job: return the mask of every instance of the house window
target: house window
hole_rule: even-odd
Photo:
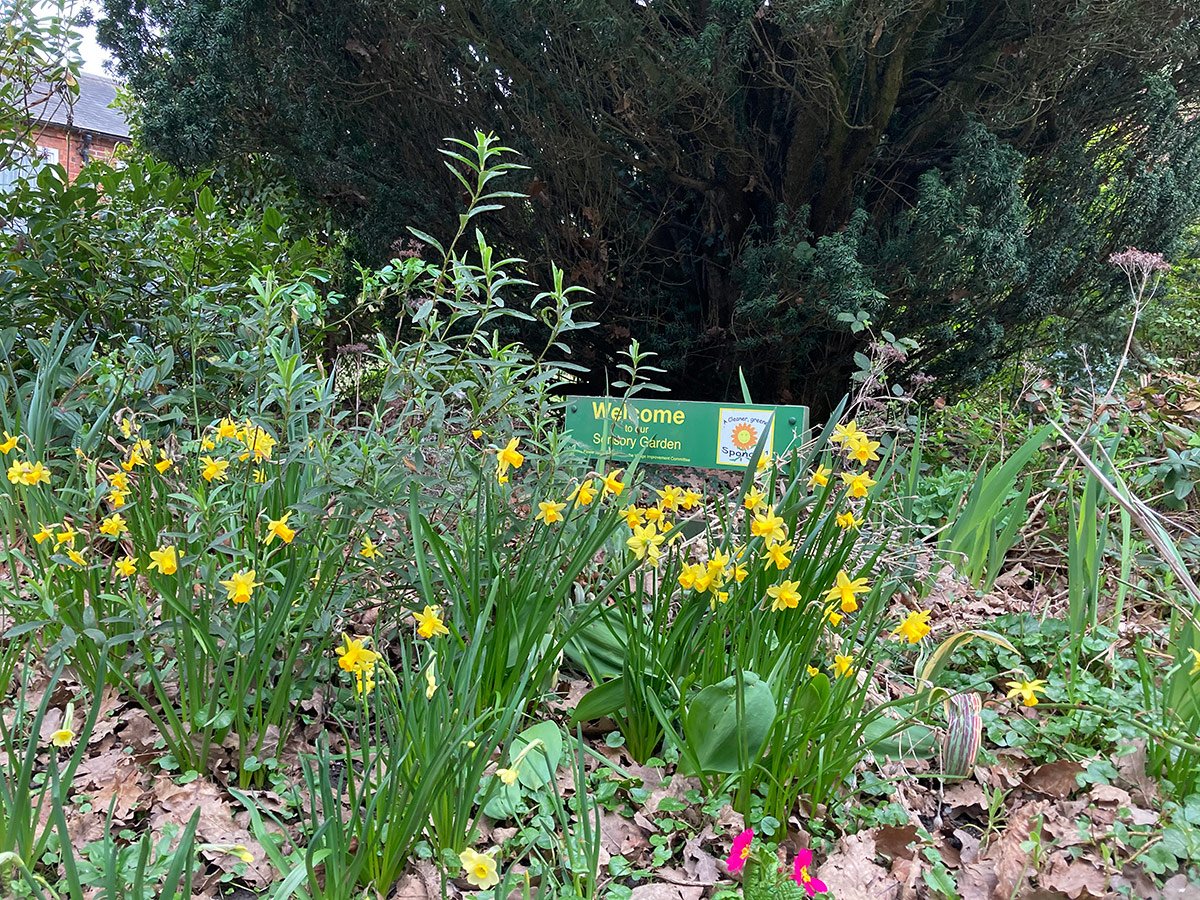
[[[7,148],[0,147],[0,192],[10,191],[18,180],[33,178],[43,166],[59,164],[59,151],[55,148],[37,147],[33,153],[25,151],[10,152],[6,160],[4,152]]]

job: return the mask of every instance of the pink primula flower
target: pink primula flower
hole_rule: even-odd
[[[826,885],[819,879],[813,877],[809,872],[809,868],[812,864],[813,855],[810,849],[805,848],[798,851],[794,864],[793,880],[804,889],[808,896],[811,897],[827,891]]]
[[[730,853],[726,861],[727,868],[730,873],[739,873],[744,867],[749,855],[751,843],[754,837],[753,829],[746,829],[734,839]]]

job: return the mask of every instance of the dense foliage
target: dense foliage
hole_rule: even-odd
[[[526,259],[563,261],[570,278],[596,291],[608,327],[592,334],[592,349],[603,362],[634,332],[663,353],[675,388],[712,397],[737,384],[736,365],[744,366],[760,395],[820,401],[827,390],[838,396],[870,331],[850,334],[839,317],[864,311],[876,324],[922,344],[909,363],[957,385],[976,383],[1031,336],[1031,327],[1050,314],[1060,317],[1056,338],[1115,303],[1106,257],[1127,244],[1166,251],[1193,211],[1200,130],[1184,111],[1197,95],[1197,25],[1182,2],[1102,4],[1060,0],[1001,5],[977,0],[653,2],[620,6],[553,0],[522,2],[179,0],[106,0],[101,34],[144,105],[143,136],[155,153],[190,167],[264,152],[283,162],[309,196],[323,199],[354,229],[358,257],[375,263],[393,256],[408,224],[450,221],[460,198],[429,151],[442,136],[482,127],[525,154],[530,200],[508,212],[500,239]]]

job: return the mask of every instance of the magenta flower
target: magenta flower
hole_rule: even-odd
[[[827,887],[820,879],[814,878],[807,869],[812,865],[813,855],[810,849],[805,848],[798,851],[794,864],[793,880],[804,889],[808,896],[811,897],[827,891]]]
[[[754,837],[753,829],[746,829],[734,839],[730,853],[726,861],[727,868],[730,873],[739,873],[744,867],[749,855],[751,843]]]

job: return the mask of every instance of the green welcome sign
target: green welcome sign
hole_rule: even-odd
[[[764,446],[777,456],[802,443],[807,426],[807,408],[796,406],[767,406],[743,404],[586,397],[572,397],[566,407],[565,425],[570,447],[589,456],[703,468],[747,468],[765,431],[768,436]]]

